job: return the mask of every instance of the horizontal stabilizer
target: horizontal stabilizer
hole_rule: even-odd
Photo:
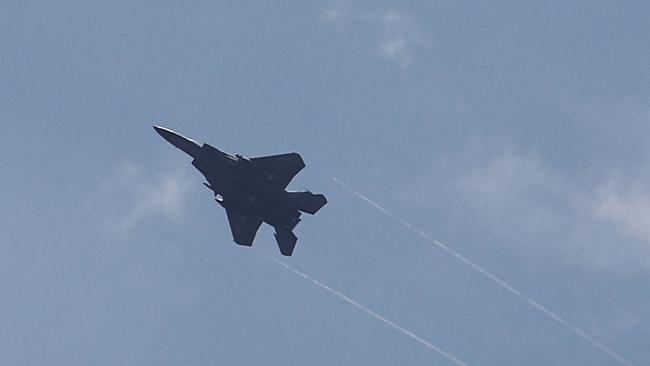
[[[308,191],[302,191],[300,192],[287,192],[290,196],[292,200],[295,204],[297,209],[303,212],[308,213],[313,215],[323,207],[327,202],[325,196],[321,194],[315,194]]]
[[[285,228],[276,228],[276,233],[274,234],[280,250],[281,254],[287,256],[291,256],[293,252],[294,248],[296,244],[297,238],[293,233],[293,232]]]

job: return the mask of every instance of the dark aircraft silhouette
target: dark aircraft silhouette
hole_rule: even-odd
[[[246,246],[252,246],[256,233],[263,221],[275,228],[275,237],[282,254],[289,257],[293,252],[297,239],[292,231],[300,221],[300,211],[313,215],[328,202],[323,194],[314,194],[308,191],[293,192],[284,190],[294,176],[306,166],[298,153],[293,153],[251,158],[247,158],[238,154],[233,156],[206,144],[201,145],[166,128],[154,126],[155,131],[169,142],[192,157],[192,165],[204,175],[208,182],[203,184],[214,192],[216,201],[225,208],[235,243]]]

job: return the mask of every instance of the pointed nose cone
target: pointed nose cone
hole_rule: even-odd
[[[154,125],[153,127],[155,131],[167,141],[176,147],[180,149],[192,157],[196,157],[200,148],[200,147],[196,142],[181,135],[171,130],[164,127]]]
[[[156,132],[166,140],[171,143],[176,144],[174,142],[178,140],[178,137],[182,137],[181,135],[171,130],[161,126],[154,125],[153,127]]]

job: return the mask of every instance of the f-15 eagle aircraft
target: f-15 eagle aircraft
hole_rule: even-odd
[[[166,140],[193,158],[192,165],[204,175],[207,181],[206,186],[214,192],[216,201],[225,208],[234,240],[237,245],[252,246],[256,234],[261,224],[265,222],[275,228],[275,237],[282,254],[286,256],[292,255],[297,239],[292,230],[300,221],[301,212],[314,214],[327,203],[325,196],[307,191],[292,192],[284,190],[295,175],[306,166],[298,152],[261,157],[247,158],[237,154],[233,156],[207,144],[200,145],[196,142],[164,127],[154,126],[155,131]]]

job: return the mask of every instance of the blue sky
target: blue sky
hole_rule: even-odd
[[[202,365],[301,364],[454,365],[447,358],[263,256],[280,259],[470,365],[612,365],[623,364],[333,181],[338,179],[540,303],[636,365],[650,364],[650,311],[650,103],[650,6],[643,2],[498,2],[351,1],[265,2],[4,1],[0,5],[0,163],[4,179],[0,180],[0,247],[0,363],[12,365]],[[326,193],[330,203],[314,217],[306,217],[296,231],[300,239],[293,258],[280,258],[270,228],[260,230],[253,250],[233,245],[225,215],[185,156],[162,140],[151,127],[155,122],[230,152],[251,156],[300,151],[308,166],[289,187]]]

